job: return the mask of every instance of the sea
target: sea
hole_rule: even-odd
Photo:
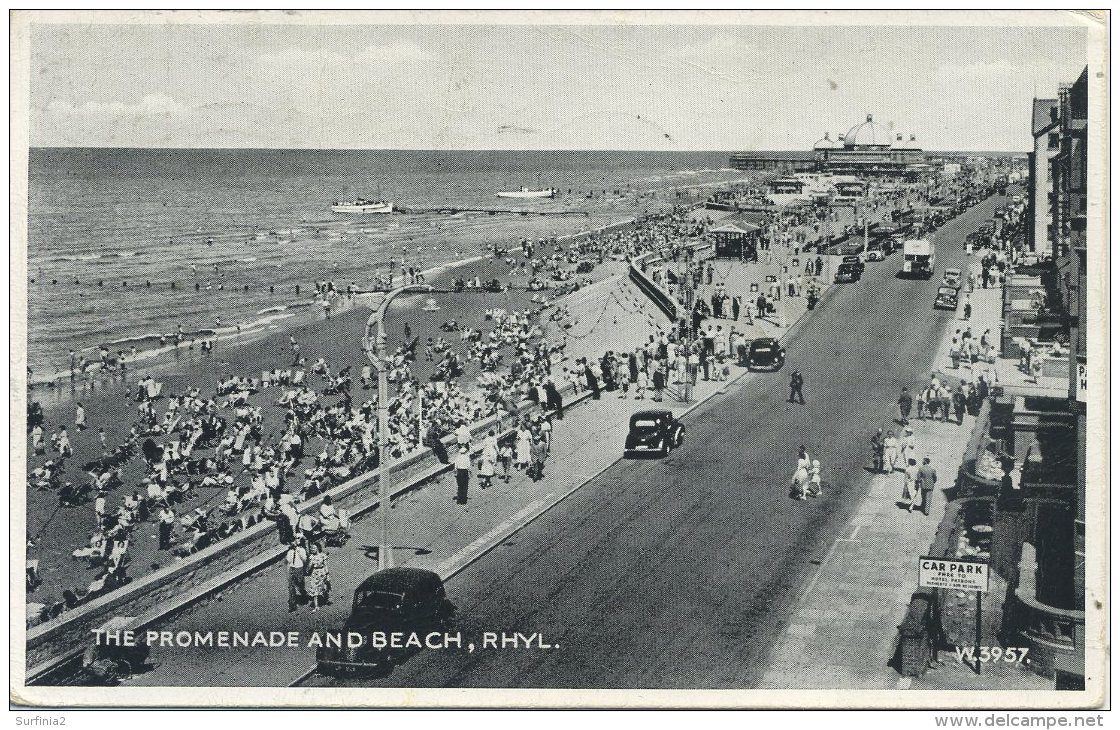
[[[645,210],[700,199],[712,187],[743,179],[745,173],[727,169],[728,152],[302,150],[31,148],[28,175],[28,362],[34,383],[52,379],[68,369],[70,348],[88,357],[104,344],[113,352],[156,349],[159,335],[182,331],[207,336],[276,328],[310,306],[315,282],[328,281],[369,290],[379,274],[407,267],[423,270],[476,256],[494,244],[516,246],[520,239],[562,235],[619,221]],[[409,212],[388,215],[342,215],[331,213],[330,203],[359,197],[388,200]],[[522,187],[559,189],[557,198],[522,201],[496,198],[495,192]]]

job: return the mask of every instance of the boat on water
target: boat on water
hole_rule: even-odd
[[[344,201],[336,202],[331,205],[332,212],[346,214],[389,214],[393,212],[393,203],[380,200],[370,200],[359,198],[352,201]]]
[[[549,188],[538,190],[531,190],[524,186],[517,191],[500,191],[496,193],[497,197],[502,198],[528,199],[541,198],[551,198],[555,197],[557,190],[553,188]]]

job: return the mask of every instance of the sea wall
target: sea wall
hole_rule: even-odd
[[[678,308],[675,300],[667,291],[653,281],[645,272],[647,265],[658,258],[657,254],[649,253],[635,257],[630,260],[629,271],[629,277],[642,292],[675,324],[678,320]]]

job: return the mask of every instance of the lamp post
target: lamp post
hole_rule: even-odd
[[[389,521],[390,491],[388,481],[388,392],[386,345],[386,336],[384,328],[384,318],[393,299],[406,292],[431,292],[433,287],[423,284],[414,284],[399,287],[389,292],[367,321],[363,345],[366,355],[377,370],[378,382],[378,468],[380,527],[380,536],[378,552],[378,569],[383,570],[392,567],[392,550],[389,539]]]

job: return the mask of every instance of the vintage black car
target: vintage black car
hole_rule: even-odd
[[[853,282],[858,281],[861,277],[862,272],[860,268],[851,263],[841,263],[838,267],[833,280],[837,283]]]
[[[763,369],[778,370],[784,365],[785,351],[774,338],[758,338],[751,342],[747,351],[746,364],[749,370]]]
[[[865,265],[860,255],[845,255],[842,260],[841,264],[850,264],[859,270],[861,276],[865,269]]]
[[[957,310],[959,296],[957,288],[944,286],[938,288],[935,300],[934,307],[940,309],[946,309]]]
[[[363,581],[355,591],[350,616],[340,630],[343,639],[341,646],[327,645],[316,649],[317,672],[330,675],[375,674],[383,676],[391,672],[393,666],[419,650],[414,646],[407,646],[410,637],[417,637],[422,643],[431,632],[445,632],[451,627],[455,611],[454,605],[447,599],[442,581],[436,573],[424,569],[401,567],[379,571]],[[378,648],[373,640],[375,634],[386,637],[386,646]],[[363,638],[361,642],[349,642],[345,640],[351,632]]]
[[[684,436],[684,427],[669,410],[648,410],[635,413],[631,416],[628,434],[625,441],[624,456],[634,456],[642,454],[668,455],[672,449],[682,445]]]

